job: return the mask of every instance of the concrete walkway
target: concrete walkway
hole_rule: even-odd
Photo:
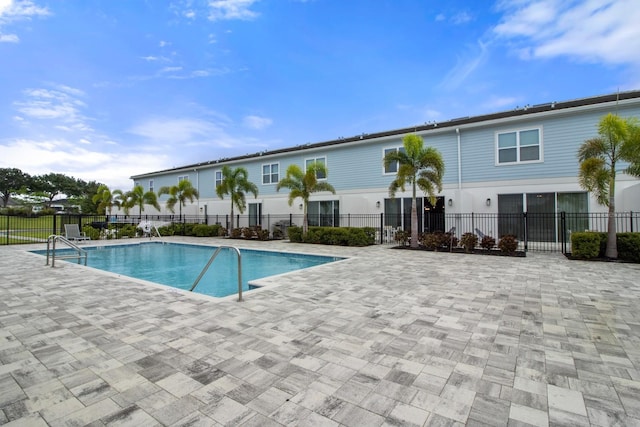
[[[11,426],[203,426],[234,425],[257,426],[376,426],[380,425],[433,426],[546,426],[551,425],[640,426],[640,265],[570,261],[557,254],[529,253],[526,259],[396,250],[385,247],[351,248],[299,245],[286,242],[234,242],[244,247],[347,256],[351,259],[264,280],[268,288],[245,293],[245,302],[237,303],[234,298],[214,299],[151,285],[59,261],[56,268],[44,267],[44,258],[24,251],[45,245],[0,247],[0,424]],[[174,238],[178,240],[217,245],[227,240]]]

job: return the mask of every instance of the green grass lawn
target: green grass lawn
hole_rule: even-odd
[[[4,216],[0,217],[0,245],[11,244],[19,244],[39,242],[46,239],[54,232],[53,227],[53,216],[45,216],[29,218],[17,216]]]

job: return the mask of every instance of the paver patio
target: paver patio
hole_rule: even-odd
[[[387,247],[347,248],[272,242],[232,241],[243,247],[348,256],[348,260],[263,280],[267,289],[244,293],[245,300],[206,298],[58,261],[55,268],[44,266],[44,258],[24,251],[45,245],[0,247],[0,424],[23,426],[181,426],[236,425],[259,426],[364,426],[395,425],[544,426],[551,425],[640,426],[640,265],[570,261],[559,254],[529,253],[526,258],[516,258],[395,250]],[[221,244],[219,239],[171,238],[175,241]]]

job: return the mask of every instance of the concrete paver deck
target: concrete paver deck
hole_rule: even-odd
[[[242,247],[348,256],[348,260],[262,280],[268,288],[245,293],[243,303],[188,294],[63,262],[47,268],[42,257],[24,251],[45,246],[0,247],[0,424],[11,426],[234,426],[367,426],[390,425],[547,426],[551,425],[640,426],[640,265],[570,261],[557,254],[529,253],[526,258],[515,258],[398,250],[383,247],[347,248],[272,242],[232,241]],[[213,244],[230,244],[230,240],[175,238],[171,240]]]

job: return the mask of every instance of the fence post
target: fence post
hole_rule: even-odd
[[[57,234],[57,216],[55,213],[53,216],[53,230],[51,234]],[[7,221],[7,237],[8,235],[8,225],[9,227],[8,219]],[[8,238],[7,241],[8,243]]]
[[[9,239],[10,229],[9,231],[10,226],[9,219],[9,215],[6,215],[6,242],[7,246],[9,243]],[[55,229],[55,215],[54,217],[54,231]]]
[[[528,247],[528,221],[527,212],[523,212],[524,228],[524,250],[526,254]]]
[[[294,214],[290,213],[289,216],[289,226],[291,227],[293,224],[292,215]]]
[[[630,232],[634,233],[633,218],[633,211],[630,211]]]
[[[565,254],[567,253],[567,244],[566,239],[567,241],[566,230],[566,215],[564,211],[563,210],[560,214],[560,228],[562,236],[562,253]]]
[[[384,242],[384,238],[383,234],[384,228],[384,213],[381,212],[380,215],[380,223],[379,230],[380,240],[380,244],[383,244]]]

